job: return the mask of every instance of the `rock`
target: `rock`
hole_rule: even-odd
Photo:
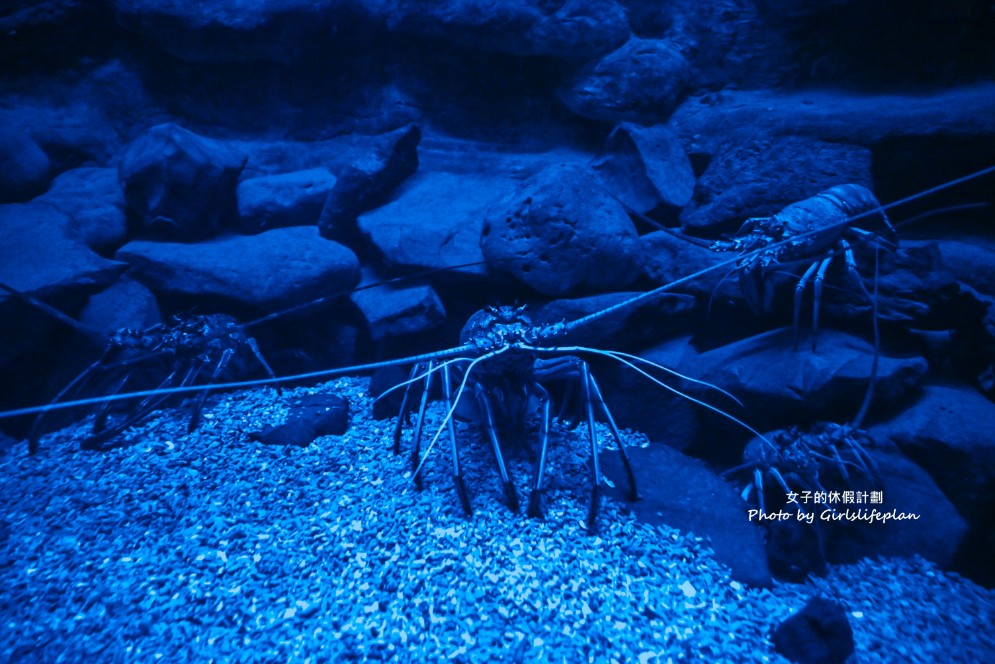
[[[655,444],[659,443],[682,451],[692,446],[701,431],[696,411],[699,407],[672,390],[688,393],[688,387],[682,379],[666,371],[654,368],[643,362],[626,358],[630,365],[605,359],[591,358],[596,365],[595,376],[599,382],[604,399],[619,426],[633,429],[644,434]],[[684,363],[693,363],[693,357],[697,354],[687,335],[662,342],[635,354],[642,359],[673,370]],[[713,395],[704,396],[696,392],[695,396],[711,402],[721,403],[724,397]],[[637,367],[673,389],[668,389],[638,371]]]
[[[729,566],[733,578],[753,587],[769,587],[772,581],[767,567],[762,530],[749,523],[740,498],[732,488],[703,464],[665,445],[655,443],[643,448],[629,447],[627,451],[634,470],[640,500],[631,503],[626,500],[628,489],[624,469],[616,451],[599,454],[603,472],[615,485],[606,489],[606,493],[628,506],[639,520],[656,525],[664,523],[683,532],[709,538],[716,560]]]
[[[774,631],[771,638],[776,650],[790,661],[808,664],[844,664],[854,652],[854,643],[853,632],[844,609],[839,604],[822,597],[815,597],[809,601],[803,609],[780,624]]]
[[[103,335],[109,336],[118,330],[126,329],[144,330],[158,323],[162,320],[154,294],[140,283],[127,276],[123,276],[99,293],[91,295],[79,318],[81,323]]]
[[[873,147],[887,141],[909,137],[942,136],[952,141],[995,136],[995,82],[982,82],[928,94],[870,94],[828,89],[783,92],[767,90],[730,90],[689,99],[676,110],[667,124],[676,131],[689,155],[718,155],[727,145],[748,143],[756,136],[802,136],[822,141]],[[981,150],[986,144],[982,142],[977,145]]]
[[[810,419],[846,421],[853,416],[863,398],[872,363],[873,349],[871,344],[857,337],[831,330],[821,330],[818,352],[794,348],[794,336],[791,328],[781,328],[701,353],[691,366],[678,367],[684,372],[728,391],[745,404],[750,425],[772,429]],[[899,358],[882,355],[879,362],[875,399],[876,407],[895,403],[921,382],[927,371],[926,361],[919,357]]]
[[[443,39],[474,48],[484,49],[525,56],[548,56],[571,61],[588,59],[607,52],[622,44],[630,34],[624,8],[612,0],[568,0],[552,3],[536,3],[523,0],[509,0],[499,3],[464,2],[460,0],[393,0],[386,5],[387,26],[392,31]]]
[[[9,129],[5,129],[0,132],[0,204],[28,201],[46,190],[51,180],[51,166],[48,156],[29,136]]]
[[[604,181],[609,191],[630,207],[642,214],[663,206],[668,210],[681,209],[690,202],[695,186],[695,177],[689,160],[676,136],[666,126],[643,127],[629,123],[620,123],[610,134],[601,153],[592,163],[592,167]]]
[[[975,235],[970,237],[956,238],[942,238],[935,240],[946,268],[960,281],[987,296],[995,296],[995,240],[986,235]],[[910,248],[929,245],[932,241],[905,241],[902,246]]]
[[[12,451],[21,441],[12,437],[0,430],[0,456],[4,456],[13,452]]]
[[[621,205],[601,188],[589,170],[571,165],[549,167],[522,183],[514,192],[491,205],[481,235],[480,246],[490,266],[511,274],[521,281],[548,295],[561,296],[578,290],[621,289],[631,283],[639,272],[639,246],[637,234]]]
[[[335,292],[346,292],[357,283],[359,276],[358,260],[352,252],[342,245],[320,237],[315,228],[289,227],[251,236],[227,236],[195,244],[134,240],[117,251],[117,258],[130,264],[132,276],[156,293],[200,299],[214,298],[260,310],[277,310]]]
[[[291,404],[289,416],[284,424],[257,432],[248,433],[251,438],[260,442],[272,445],[305,447],[318,437],[332,435],[342,435],[348,429],[349,411],[349,402],[338,394],[307,394]]]
[[[686,93],[689,76],[689,64],[677,48],[668,41],[632,38],[621,47],[578,73],[568,87],[559,94],[561,101],[575,113],[587,118],[611,122],[629,121],[645,125],[656,124],[667,120]]]
[[[323,236],[332,239],[348,239],[356,234],[356,219],[360,213],[383,204],[398,185],[414,173],[418,167],[417,147],[421,137],[420,128],[410,125],[385,135],[373,151],[337,172],[337,182],[327,197],[319,218],[318,225]]]
[[[734,232],[750,217],[769,217],[786,207],[839,184],[856,184],[872,187],[871,152],[862,146],[826,142],[804,137],[786,136],[750,140],[744,143],[731,144],[717,155],[696,183],[694,201],[681,212],[682,229],[691,234],[716,236],[721,232]]]
[[[991,433],[995,424],[995,406],[971,387],[958,385],[929,385],[924,388],[922,396],[910,409],[881,429],[906,454],[926,470],[963,515],[972,521],[990,521],[995,510],[995,444]]]
[[[690,292],[709,299],[715,294],[739,297],[735,279],[729,279],[725,276],[735,270],[738,259],[732,254],[715,252],[684,239],[666,231],[655,231],[640,237],[644,275],[659,286],[680,280],[686,280],[675,288],[676,292]]]
[[[121,158],[118,173],[128,206],[137,216],[148,231],[173,239],[189,240],[211,236],[232,223],[237,210],[235,194],[236,183],[246,160],[246,156],[219,142],[201,137],[175,124],[162,124],[152,128],[144,135],[129,144]]]
[[[326,168],[316,168],[307,170],[248,179],[238,183],[237,192],[239,219],[236,230],[246,233],[257,233],[279,227],[316,225],[328,195],[337,183],[336,179]]]
[[[66,293],[96,290],[112,282],[124,268],[124,264],[102,258],[89,249],[71,230],[72,222],[68,217],[49,205],[32,203],[24,204],[0,205],[0,230],[4,236],[0,247],[0,281],[22,292],[44,299]],[[8,300],[7,294],[0,293],[0,302]]]
[[[48,191],[38,198],[38,202],[48,203],[71,219],[71,228],[95,251],[111,251],[122,245],[127,239],[127,231],[124,196],[114,168],[80,168],[64,172],[56,177]]]
[[[885,444],[887,428],[875,427],[867,430],[880,443],[866,450],[874,460],[880,473],[883,501],[881,505],[855,506],[875,508],[883,512],[889,512],[894,509],[901,513],[918,515],[918,520],[897,520],[880,523],[857,522],[833,524],[825,537],[826,558],[836,564],[851,564],[862,558],[921,556],[946,569],[953,569],[968,530],[968,524],[928,474],[892,444]]]
[[[757,5],[763,12],[774,16],[796,18],[813,15],[822,15],[829,9],[850,4],[857,4],[857,0],[758,0]]]
[[[121,263],[102,258],[89,249],[71,230],[71,219],[44,203],[0,205],[0,232],[4,236],[0,246],[0,282],[26,294],[44,301],[59,310],[73,310],[81,304],[86,295],[113,282],[126,266]],[[0,290],[0,366],[4,366],[11,360],[43,339],[47,330],[54,328],[52,317]]]
[[[350,296],[367,321],[372,339],[378,341],[388,337],[402,336],[432,329],[439,326],[446,318],[445,307],[432,287],[425,284],[410,283],[406,284],[385,284],[369,289],[358,290]],[[373,284],[378,281],[372,272],[364,271],[364,277],[360,287]]]
[[[250,62],[261,60],[288,62],[300,58],[307,50],[307,45],[334,38],[337,23],[348,16],[349,4],[334,0],[262,0],[249,4],[236,0],[222,0],[206,4],[164,3],[153,0],[113,0],[112,5],[120,23],[161,49],[182,60],[194,63]]]
[[[359,217],[358,225],[365,237],[384,257],[390,265],[428,269],[475,263],[481,264],[455,269],[460,274],[483,274],[487,271],[480,245],[481,232],[488,206],[503,194],[514,190],[516,182],[511,178],[486,174],[463,174],[439,172],[426,172],[417,174],[402,185],[392,201]]]
[[[111,60],[91,67],[79,61],[79,53],[73,53],[72,74],[62,77],[48,76],[44,85],[33,85],[22,94],[11,92],[0,99],[0,127],[6,127],[12,132],[24,132],[44,151],[51,163],[52,174],[84,166],[110,166],[121,147],[121,133],[133,131],[137,107],[156,114],[155,104],[144,95],[140,79],[117,60]],[[31,44],[31,62],[37,62],[38,41]]]

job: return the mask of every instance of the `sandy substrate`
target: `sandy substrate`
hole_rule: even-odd
[[[326,436],[303,448],[271,447],[249,440],[246,433],[280,422],[293,395],[312,390],[257,390],[211,398],[199,431],[186,434],[186,409],[161,411],[125,435],[128,444],[106,452],[79,452],[80,426],[44,437],[40,455],[28,458],[25,445],[0,458],[0,564],[2,575],[0,659],[12,661],[385,661],[552,661],[557,662],[782,661],[769,640],[772,629],[817,594],[832,597],[848,610],[861,662],[995,662],[995,594],[919,559],[870,561],[834,568],[826,578],[761,591],[740,586],[695,535],[637,523],[621,504],[605,501],[597,537],[583,530],[589,491],[584,430],[554,432],[546,496],[545,522],[507,511],[488,450],[475,429],[460,426],[462,451],[476,514],[464,517],[449,475],[449,446],[443,437],[427,462],[424,492],[414,489],[406,455],[391,454],[392,422],[372,421],[364,379],[343,379],[315,388],[340,393],[352,402],[351,428],[344,436]],[[530,463],[523,459],[510,464],[525,498]],[[430,433],[441,423],[441,407],[431,411]]]

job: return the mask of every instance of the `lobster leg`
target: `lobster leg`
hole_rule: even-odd
[[[449,435],[451,443],[452,467],[454,480],[463,509],[468,516],[472,515],[473,511],[463,477],[459,459],[454,420],[451,416],[447,421]],[[448,409],[452,409],[452,399],[449,364],[442,364],[442,385],[444,398]]]
[[[800,328],[799,320],[804,290],[818,267],[818,263],[812,263],[806,270],[796,284],[794,296],[793,316],[794,350],[798,351]]]
[[[540,451],[536,466],[533,489],[531,493],[527,512],[528,516],[535,518],[543,518],[543,511],[541,502],[542,482],[544,474],[548,448],[550,424],[551,420],[551,399],[549,393],[538,383],[533,383],[533,392],[537,397],[540,403],[541,414]]]
[[[614,439],[626,473],[630,489],[629,496],[629,501],[635,501],[639,499],[636,482],[630,461],[626,452],[617,426],[604,400],[601,392],[592,374],[590,380],[591,392],[597,407],[604,417]]]
[[[416,485],[418,489],[422,489],[422,476],[418,471],[420,463],[420,445],[422,432],[429,394],[431,390],[434,362],[430,360],[424,380],[423,392],[421,396],[415,429],[413,435],[413,448],[411,456],[412,464],[412,469],[415,474],[414,479]]]
[[[395,425],[393,433],[393,448],[395,456],[400,454],[400,444],[404,425],[408,418],[408,402],[414,382],[424,366],[422,363],[416,363],[409,372],[409,379],[405,387],[398,416]]]
[[[254,337],[248,337],[245,341],[246,344],[250,349],[256,359],[263,368],[270,379],[276,379],[276,376],[273,370],[263,355]],[[275,387],[278,394],[282,394],[282,389],[278,383]],[[234,352],[229,350],[228,352]]]
[[[820,261],[814,280],[813,311],[812,338],[812,351],[816,353],[819,333],[819,318],[821,303],[823,284],[826,272],[834,256],[831,254]]]
[[[591,393],[591,377],[588,364],[578,360],[583,383],[583,396],[587,418],[591,451],[592,493],[587,522],[588,533],[596,533],[596,520],[600,509],[601,497],[601,476],[595,427],[595,419]]]
[[[81,442],[81,448],[90,450],[97,449],[103,443],[113,438],[143,418],[168,399],[168,395],[154,395],[143,399],[133,412],[121,422],[109,428],[99,430]],[[184,387],[192,383],[201,365],[194,365],[184,376],[179,384],[175,384],[176,371],[171,372],[157,387],[156,391],[173,387]]]
[[[105,350],[101,357],[86,368],[56,394],[49,405],[54,405],[68,395],[79,391],[87,382],[93,376],[103,368],[103,364],[109,353]],[[46,413],[44,411],[35,418],[28,433],[29,455],[37,454],[41,433],[41,426]]]
[[[519,502],[515,488],[510,479],[502,453],[497,435],[492,406],[486,392],[486,388],[480,383],[476,383],[474,387],[475,396],[480,406],[484,416],[484,426],[493,449],[509,507],[513,512],[517,512],[519,508]]]
[[[193,432],[199,424],[201,413],[208,394],[208,390],[204,390],[199,395],[195,403],[188,426],[188,432]],[[217,382],[221,374],[227,366],[235,351],[229,348],[224,351],[221,356],[211,375],[210,381],[211,385]]]

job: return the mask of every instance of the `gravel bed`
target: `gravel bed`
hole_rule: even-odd
[[[860,662],[929,661],[995,661],[995,594],[919,559],[872,561],[834,568],[828,576],[799,585],[778,584],[771,590],[744,588],[713,558],[706,542],[688,533],[637,523],[621,504],[605,500],[596,537],[583,530],[589,491],[584,428],[553,434],[544,522],[508,512],[487,450],[477,431],[461,426],[462,451],[476,515],[465,519],[449,475],[449,448],[441,438],[426,466],[425,490],[414,489],[406,455],[391,454],[392,421],[373,421],[365,380],[345,378],[311,389],[249,391],[210,398],[199,431],[186,433],[187,409],[158,412],[126,435],[131,444],[104,452],[80,452],[80,425],[44,437],[39,455],[31,459],[23,444],[0,459],[0,563],[2,574],[0,660],[33,662],[196,660],[206,662],[448,661],[611,662],[781,662],[769,639],[772,629],[818,593],[838,600],[850,611]],[[293,396],[320,390],[337,392],[352,401],[352,424],[346,435],[322,437],[306,448],[271,447],[248,440],[247,433],[281,421]],[[527,496],[528,460],[511,461],[523,498]],[[431,411],[430,433],[442,419],[438,405]]]

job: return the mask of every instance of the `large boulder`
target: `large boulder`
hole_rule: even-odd
[[[640,250],[637,234],[622,205],[601,188],[591,170],[573,165],[550,166],[522,183],[514,192],[491,205],[482,232],[480,246],[490,265],[511,274],[521,281],[548,295],[560,296],[580,290],[603,290],[624,288],[634,280],[640,270]]]
[[[236,0],[221,0],[208,3],[160,2],[156,0],[113,0],[112,5],[120,23],[164,51],[182,60],[197,63],[247,62],[262,60],[285,62],[299,58],[309,45],[334,37],[336,21],[347,16],[348,3],[337,0],[263,0],[247,3]]]
[[[38,202],[47,203],[67,216],[75,233],[96,251],[113,251],[127,240],[127,229],[124,196],[114,168],[80,168],[67,171],[56,177],[48,191],[38,198]]]
[[[128,243],[117,252],[116,258],[131,265],[130,274],[154,292],[198,300],[220,300],[225,303],[247,306],[256,311],[273,311],[337,292],[347,293],[359,280],[359,261],[350,250],[335,242],[321,238],[315,228],[289,227],[251,236],[228,236],[194,244],[138,240]]]
[[[4,238],[0,245],[0,282],[20,292],[46,302],[60,310],[74,310],[85,300],[86,295],[100,289],[114,281],[126,266],[121,263],[105,259],[96,254],[72,231],[70,219],[49,205],[30,203],[22,204],[0,205],[0,232]],[[0,367],[45,337],[43,332],[53,326],[53,318],[0,289]]]
[[[219,142],[199,136],[175,124],[169,123],[156,126],[128,145],[120,161],[118,174],[129,208],[150,232],[172,239],[196,239],[214,235],[233,222],[237,212],[235,187],[246,160],[245,155]]]
[[[475,0],[388,0],[385,7],[388,28],[393,31],[443,39],[471,47],[524,56],[546,55],[566,60],[585,60],[610,51],[624,42],[630,33],[624,8],[613,0],[568,0],[550,3],[538,3],[525,0],[508,0],[498,3]]]
[[[465,274],[483,274],[486,270],[480,244],[481,232],[488,206],[498,197],[515,189],[516,181],[503,175],[425,172],[417,174],[402,185],[392,201],[359,217],[359,228],[368,240],[391,265],[429,269],[476,263],[456,270]]]
[[[768,90],[730,90],[689,99],[670,117],[669,124],[678,134],[690,154],[717,155],[728,145],[748,142],[759,136],[798,135],[825,141],[870,146],[905,137],[941,137],[952,141],[995,136],[995,82],[982,82],[928,94],[889,94],[869,95],[864,93],[822,89],[784,92]]]
[[[971,387],[954,385],[929,385],[924,388],[921,398],[905,413],[880,429],[909,456],[926,469],[963,515],[973,521],[983,520],[990,524],[995,508],[995,442],[991,433],[995,424],[995,406]]]
[[[581,116],[597,120],[615,122],[628,121],[649,125],[665,121],[675,109],[686,93],[689,79],[689,64],[676,46],[666,40],[645,40],[633,38],[620,48],[593,64],[581,70],[560,94],[560,99],[574,112]]]
[[[871,168],[871,152],[865,147],[795,136],[753,139],[742,143],[732,143],[718,154],[698,180],[694,192],[694,201],[681,212],[682,229],[692,234],[716,235],[721,231],[734,232],[747,218],[771,216],[789,205],[815,195],[834,186],[844,184],[872,185]]]
[[[0,133],[0,204],[27,201],[45,191],[51,179],[51,166],[48,156],[28,135],[4,128]]]
[[[146,287],[128,276],[124,275],[102,291],[91,296],[82,310],[79,319],[81,323],[109,338],[115,332],[122,329],[144,330],[160,322],[162,318],[155,295]]]
[[[763,531],[748,521],[746,511],[736,491],[701,462],[685,455],[666,445],[653,443],[645,447],[628,447],[627,451],[634,471],[640,500],[627,504],[639,520],[653,524],[662,524],[708,538],[717,560],[729,566],[733,578],[752,587],[770,587],[771,579],[764,549]],[[605,492],[625,501],[628,489],[624,469],[616,452],[605,452],[599,455],[604,473],[613,483]]]
[[[422,332],[439,326],[446,318],[445,307],[433,288],[429,285],[415,282],[411,283],[380,283],[374,271],[364,270],[360,287],[352,294],[351,298],[366,320],[371,337],[375,341]]]

